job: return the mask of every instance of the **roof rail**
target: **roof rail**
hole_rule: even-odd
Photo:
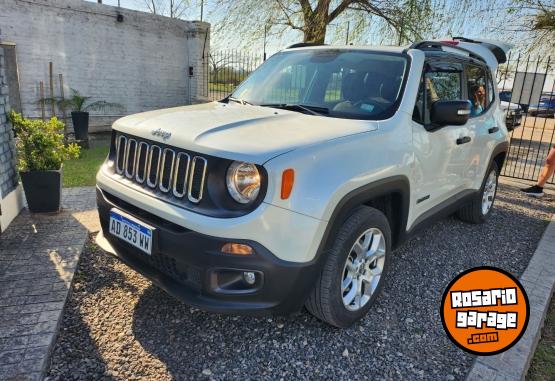
[[[430,50],[443,50],[444,46],[446,48],[459,50],[466,53],[471,57],[479,60],[485,62],[485,60],[480,56],[464,48],[458,46],[445,43],[438,41],[431,41],[426,40],[422,41],[418,41],[409,46],[409,49]],[[469,40],[465,42],[470,42]]]
[[[303,47],[316,46],[321,46],[328,45],[323,43],[309,42],[303,42],[301,43],[296,43],[286,47],[286,49],[290,49]]]

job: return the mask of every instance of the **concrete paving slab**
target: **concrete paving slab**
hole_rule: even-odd
[[[26,208],[2,234],[0,242],[0,380],[37,380],[42,379],[56,334],[73,275],[81,252],[89,233],[97,227],[89,221],[94,218],[96,211],[94,186],[85,188],[69,188],[63,190],[62,213],[47,215],[31,214]]]

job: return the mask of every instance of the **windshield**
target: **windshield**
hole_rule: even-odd
[[[251,104],[272,107],[278,107],[300,112],[313,111],[310,113],[334,117],[360,119],[384,119],[393,115],[399,103],[402,85],[407,68],[407,59],[405,55],[388,53],[330,49],[306,49],[308,50],[287,51],[276,54],[269,59],[248,77],[231,95],[232,99]]]

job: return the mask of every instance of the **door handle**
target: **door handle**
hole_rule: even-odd
[[[457,145],[461,145],[467,143],[469,143],[471,140],[471,138],[467,136],[461,138],[458,138],[456,141]]]
[[[491,127],[493,128],[489,128],[488,131],[489,134],[495,133],[499,131],[499,127]]]

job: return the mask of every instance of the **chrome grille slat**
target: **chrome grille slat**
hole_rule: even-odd
[[[193,202],[197,203],[201,201],[203,195],[205,176],[206,174],[207,162],[204,158],[199,156],[195,156],[192,161],[191,175],[189,180],[188,191],[188,199]],[[193,185],[196,173],[197,173],[197,161],[200,160],[204,163],[202,169],[200,169],[201,173],[200,189],[198,191],[198,196],[195,197],[193,194]]]
[[[169,148],[165,148],[162,153],[162,161],[160,165],[160,176],[159,189],[164,192],[168,192],[171,189],[175,158],[175,151]],[[164,184],[164,177],[166,169],[166,160],[168,151],[171,155],[171,162],[168,177],[168,183],[167,188]]]
[[[151,187],[151,188],[155,188],[158,182],[160,165],[160,160],[162,151],[161,147],[160,147],[156,145],[152,145],[150,151],[147,167],[147,185]],[[151,182],[151,176],[152,164],[154,157],[154,151],[157,150],[158,152],[158,156],[156,161],[155,176],[155,180]]]
[[[175,164],[174,174],[173,177],[173,181],[172,192],[176,197],[181,198],[187,193],[187,187],[189,175],[190,157],[186,152],[181,152],[177,154],[177,160]],[[178,185],[177,183],[180,178],[178,176],[182,158],[186,158],[185,171],[183,178],[183,182],[182,193],[177,190]]]
[[[186,196],[191,203],[199,203],[203,198],[208,162],[204,157],[191,155],[172,147],[164,147],[121,134],[116,137],[116,173],[121,176],[132,181],[141,186],[147,186],[152,189],[157,189],[164,194],[182,199]]]
[[[127,139],[124,135],[120,135],[118,138],[117,143],[116,168],[116,172],[119,174],[123,174],[124,171],[125,153],[127,145]],[[123,145],[123,149],[124,149],[123,153],[121,153],[122,143]]]
[[[124,166],[125,172],[125,176],[128,178],[133,178],[134,170],[135,172],[136,162],[136,158],[137,142],[136,140],[131,138],[132,139],[128,139],[126,146],[125,157]],[[129,158],[131,150],[131,146],[134,142],[135,147],[133,152],[132,165],[132,169],[133,170],[129,171]]]
[[[150,149],[149,145],[145,142],[140,142],[136,150],[136,157],[135,161],[136,169],[136,174],[135,179],[138,183],[142,184],[145,180],[147,172],[147,162],[149,155]],[[144,156],[144,164],[142,170],[142,178],[139,174],[141,170],[141,160]],[[142,152],[144,148],[144,153]]]

